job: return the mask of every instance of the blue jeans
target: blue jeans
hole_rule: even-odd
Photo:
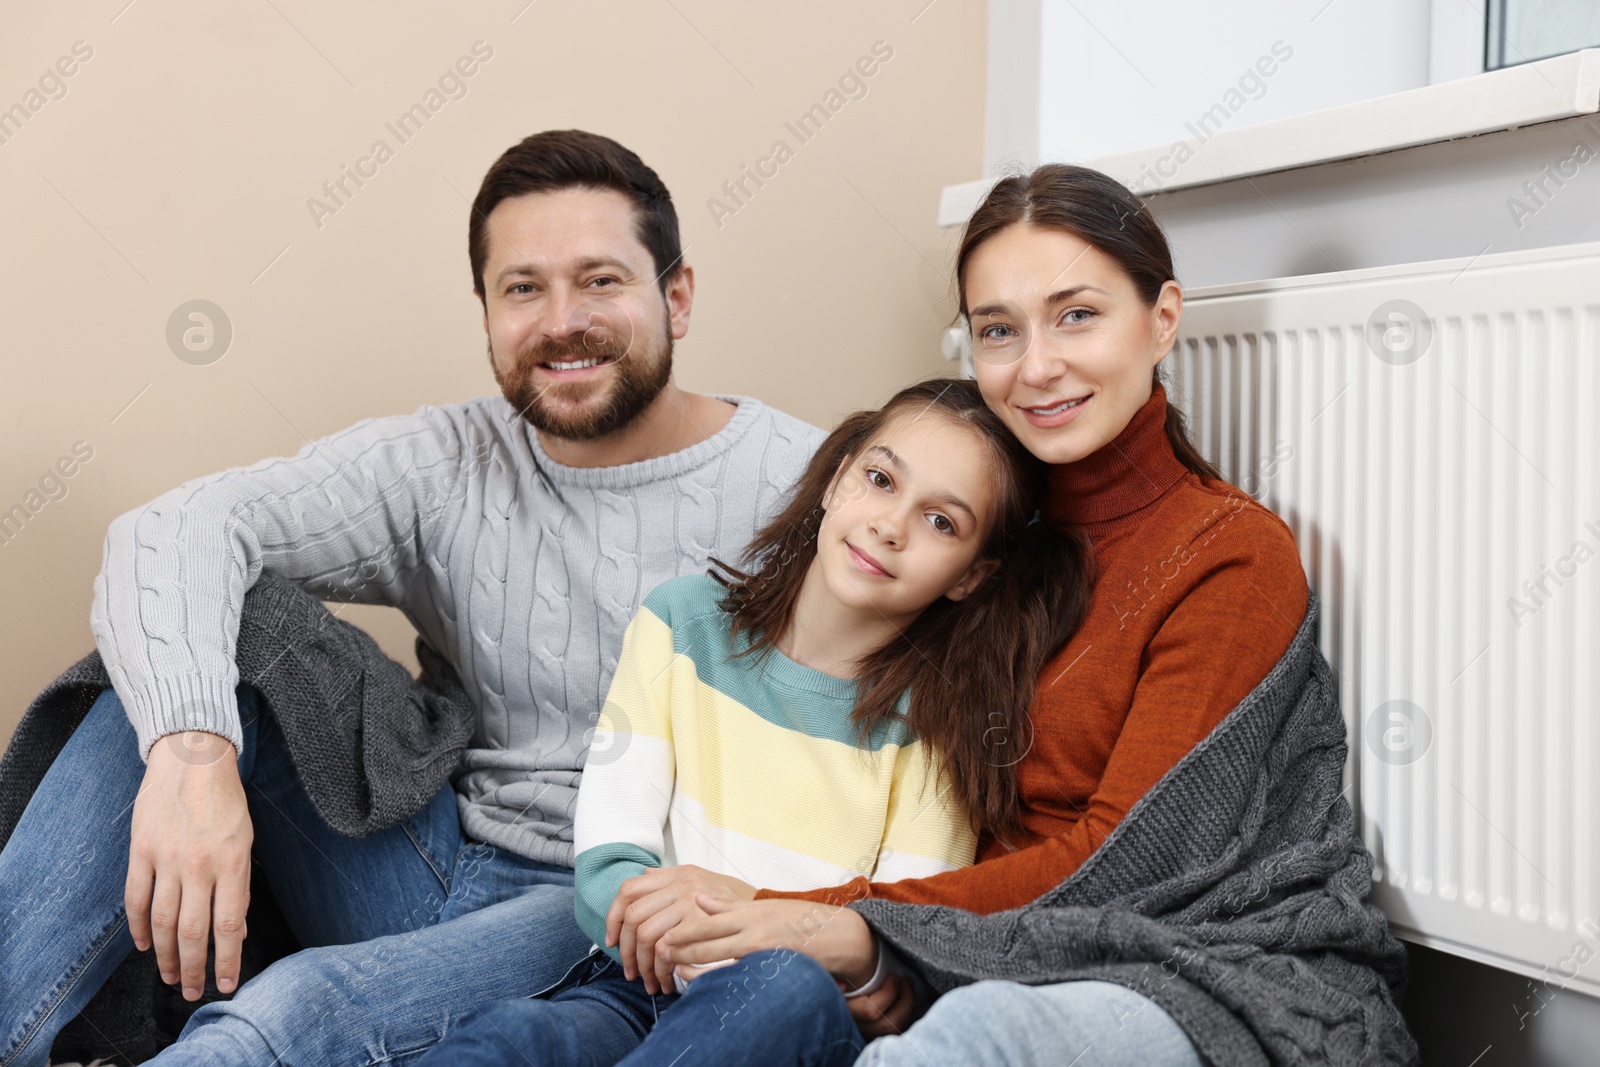
[[[156,1063],[265,1064],[409,1064],[472,1007],[496,998],[538,992],[560,981],[591,948],[575,921],[572,869],[534,862],[464,837],[454,792],[448,784],[410,821],[365,838],[345,838],[328,827],[309,804],[276,725],[253,688],[238,687],[244,742],[238,761],[254,829],[254,855],[303,951],[280,960],[242,986],[232,999],[198,1009],[178,1040]],[[0,857],[0,1067],[42,1067],[53,1040],[133,948],[123,904],[133,802],[144,773],[133,730],[113,689],[102,692],[40,785]]]
[[[625,980],[621,966],[599,952],[591,957],[586,972],[541,999],[503,1001],[476,1010],[424,1057],[418,1067],[503,1067],[506,1063],[526,1067],[691,1067],[714,1064],[760,1064],[764,1067],[850,1067],[864,1045],[834,980],[810,958],[789,950],[767,950],[696,978],[683,996],[649,996],[640,981]]]
[[[983,981],[951,991],[933,1003],[927,1014],[903,1035],[875,1040],[856,1063],[862,1067],[925,1067],[929,1064],[983,1064],[987,1067],[1055,1067],[1064,1063],[1084,1067],[1201,1067],[1201,1060],[1181,1027],[1153,1001],[1124,986],[1100,981],[1078,981],[1031,987],[1004,981]]]

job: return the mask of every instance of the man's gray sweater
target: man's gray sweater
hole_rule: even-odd
[[[713,555],[732,562],[781,504],[825,433],[748,397],[725,397],[738,406],[727,426],[698,445],[658,458],[613,467],[575,468],[550,460],[532,429],[501,396],[364,421],[284,457],[190,481],[112,522],[90,616],[98,650],[139,737],[141,758],[164,734],[191,729],[215,731],[241,746],[234,654],[244,594],[264,571],[287,578],[325,600],[390,605],[401,609],[428,643],[451,659],[476,704],[479,722],[455,781],[465,833],[535,860],[571,865],[573,812],[585,754],[620,650],[623,631],[649,590],[665,579],[703,570]]]

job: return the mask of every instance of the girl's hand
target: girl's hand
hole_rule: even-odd
[[[687,917],[662,937],[658,954],[669,957],[672,963],[697,966],[768,949],[785,948],[807,954],[849,988],[857,988],[872,977],[877,963],[877,940],[860,915],[846,908],[824,905],[802,900],[737,901],[701,894],[694,901],[705,915]]]
[[[648,993],[674,992],[671,961],[657,957],[657,944],[661,936],[698,911],[695,900],[697,894],[722,900],[754,900],[755,888],[739,880],[687,864],[666,868],[656,868],[624,881],[607,914],[606,947],[618,947],[627,979],[642,978]]]

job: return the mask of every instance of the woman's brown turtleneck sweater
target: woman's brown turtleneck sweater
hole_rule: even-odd
[[[1165,433],[1166,394],[1159,386],[1117,439],[1080,461],[1053,467],[1047,518],[1059,527],[1077,529],[1091,540],[1099,574],[1085,623],[1042,673],[1032,711],[1034,737],[1019,767],[1024,833],[1009,846],[985,840],[974,866],[923,879],[870,884],[864,878],[840,887],[801,893],[761,891],[759,897],[796,897],[838,903],[868,895],[899,901],[943,904],[983,914],[1022,906],[1059,884],[1085,861],[1143,794],[1216,726],[1275,665],[1303,620],[1309,590],[1292,535],[1284,521],[1230,484],[1204,481],[1179,462]]]

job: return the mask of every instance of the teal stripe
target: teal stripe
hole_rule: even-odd
[[[604,947],[605,939],[606,916],[623,882],[661,864],[661,859],[642,847],[627,843],[611,842],[587,849],[575,858],[575,913],[580,927],[595,944]],[[622,962],[615,947],[604,949],[614,959]]]
[[[693,575],[667,580],[646,597],[643,607],[667,625],[673,635],[674,651],[694,661],[699,680],[774,725],[814,738],[875,751],[889,744],[904,746],[913,739],[903,720],[880,725],[863,745],[849,719],[858,695],[856,680],[838,678],[795,662],[774,649],[736,660],[732,656],[750,645],[746,635],[734,642],[728,616],[717,606],[726,590],[709,575]],[[902,716],[907,711],[907,693],[898,702]]]

